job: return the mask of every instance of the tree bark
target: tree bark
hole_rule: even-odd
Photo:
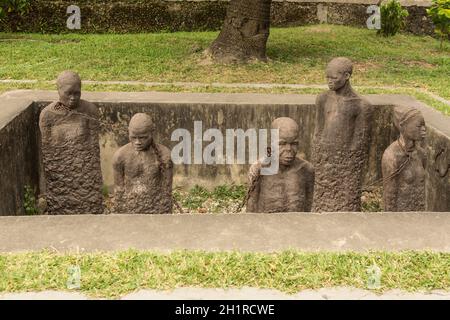
[[[269,36],[270,22],[270,10],[272,0],[231,0],[227,10],[226,17],[221,32],[217,38],[206,51],[206,54],[213,60],[217,62],[228,63],[237,63],[248,62],[253,60],[262,61],[267,61],[266,50],[266,44]]]

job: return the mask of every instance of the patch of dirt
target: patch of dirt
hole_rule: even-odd
[[[366,72],[370,70],[380,69],[384,67],[383,66],[382,64],[369,61],[364,61],[366,62],[358,62],[354,63],[354,70],[358,72]]]
[[[422,68],[431,69],[435,68],[436,66],[427,62],[423,61],[415,60],[409,60],[407,61],[402,61],[402,63],[408,66],[414,67],[418,67]]]

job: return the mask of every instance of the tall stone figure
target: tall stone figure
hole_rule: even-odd
[[[50,104],[41,111],[39,122],[42,141],[42,150],[46,187],[45,194],[48,214],[103,214],[102,177],[100,161],[98,109],[91,103],[81,99],[81,80],[78,74],[70,71],[65,71],[58,76],[57,85],[59,96],[59,100]]]
[[[129,124],[129,136],[130,142],[118,150],[115,154],[113,160],[114,180],[115,184],[114,205],[113,212],[118,213],[157,214],[172,213],[173,202],[172,191],[173,166],[170,149],[160,144],[155,143],[153,136],[153,124],[150,117],[143,113],[137,113],[132,118]]]
[[[316,171],[313,207],[313,211],[318,212],[323,211],[327,212],[338,211],[360,211],[361,204],[362,170],[367,159],[370,140],[371,114],[371,108],[368,102],[356,93],[351,87],[350,80],[353,70],[353,64],[349,59],[342,57],[334,59],[327,65],[326,74],[329,90],[319,95],[316,101],[316,124],[312,155],[314,167]]]
[[[314,170],[311,164],[307,161],[297,157],[298,147],[299,128],[297,123],[291,118],[284,117],[275,119],[272,123],[272,129],[279,129],[279,172],[274,175],[260,175],[262,164],[261,160],[252,165],[248,174],[250,188],[247,203],[247,212],[253,212],[257,213],[262,212],[270,213],[275,212],[307,212],[311,211],[314,185]]]
[[[425,121],[421,113],[415,108],[404,106],[399,106],[394,109],[394,122],[400,133],[400,137],[386,149],[383,155],[382,162],[383,184],[383,193],[384,211],[425,211],[425,171],[426,159],[425,152],[420,146],[426,135]]]

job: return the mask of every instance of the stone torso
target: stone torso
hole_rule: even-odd
[[[369,140],[370,120],[370,113],[369,104],[359,96],[339,97],[331,91],[320,94],[316,102],[317,113],[316,134],[312,150],[313,164],[316,172],[314,194],[313,211],[323,211],[327,212],[340,211],[360,211],[361,199],[362,169],[367,159]]]
[[[118,213],[139,213],[143,214],[152,213],[170,213],[172,210],[172,192],[171,183],[165,178],[172,175],[172,164],[170,158],[170,150],[161,145],[157,145],[162,155],[163,163],[159,162],[158,157],[153,147],[145,151],[137,152],[130,143],[119,149],[115,157],[114,164],[115,170],[121,171],[123,178],[123,186],[116,189],[115,196],[115,211]]]
[[[265,212],[269,213],[276,212],[305,212],[310,211],[310,197],[313,196],[307,193],[312,192],[313,182],[313,170],[311,164],[301,159],[297,158],[289,168],[282,170],[276,175],[262,176],[259,177],[258,185],[259,193],[257,203],[257,212]]]
[[[325,101],[323,106],[324,110],[325,120],[323,131],[321,137],[323,143],[338,143],[344,147],[348,147],[352,144],[355,132],[355,121],[361,110],[361,100],[357,98],[342,98],[338,97],[334,94],[330,94]]]
[[[400,147],[396,141],[386,150],[383,156],[383,162],[384,196],[384,207],[385,211],[425,211],[425,178],[424,155],[422,149],[417,149],[410,153],[406,154]],[[388,173],[386,169],[387,161],[390,168]]]
[[[98,140],[99,130],[98,114],[95,106],[89,102],[81,100],[78,109],[71,111],[56,109],[57,103],[52,103],[41,112],[40,119],[40,126],[42,142],[42,149],[45,178],[45,196],[50,214],[103,213],[102,178],[100,164],[100,152]]]

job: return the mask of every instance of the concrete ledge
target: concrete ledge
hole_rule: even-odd
[[[398,251],[403,250],[427,250],[450,252],[450,213],[430,213],[336,213],[322,214],[300,213],[270,214],[216,214],[194,215],[97,215],[10,217],[0,217],[0,252],[34,251],[49,248],[64,252],[83,250],[88,252],[125,250],[131,248],[145,250],[168,251],[182,249],[216,251],[234,250],[256,252],[272,252],[290,249],[313,251],[355,251],[378,250]]]
[[[314,105],[316,97],[316,95],[300,94],[268,94],[246,93],[184,93],[162,92],[83,92],[82,98],[95,103],[147,103],[170,104],[202,104],[206,103],[210,104],[235,105],[265,105],[269,102],[273,105]],[[415,107],[421,110],[427,123],[448,137],[450,137],[450,117],[449,117],[417,100],[410,96],[397,94],[371,94],[363,96],[374,106],[399,105],[406,105]],[[13,90],[0,95],[1,102],[10,100],[19,102],[21,100],[29,101],[50,102],[58,99],[57,91],[33,90]]]

